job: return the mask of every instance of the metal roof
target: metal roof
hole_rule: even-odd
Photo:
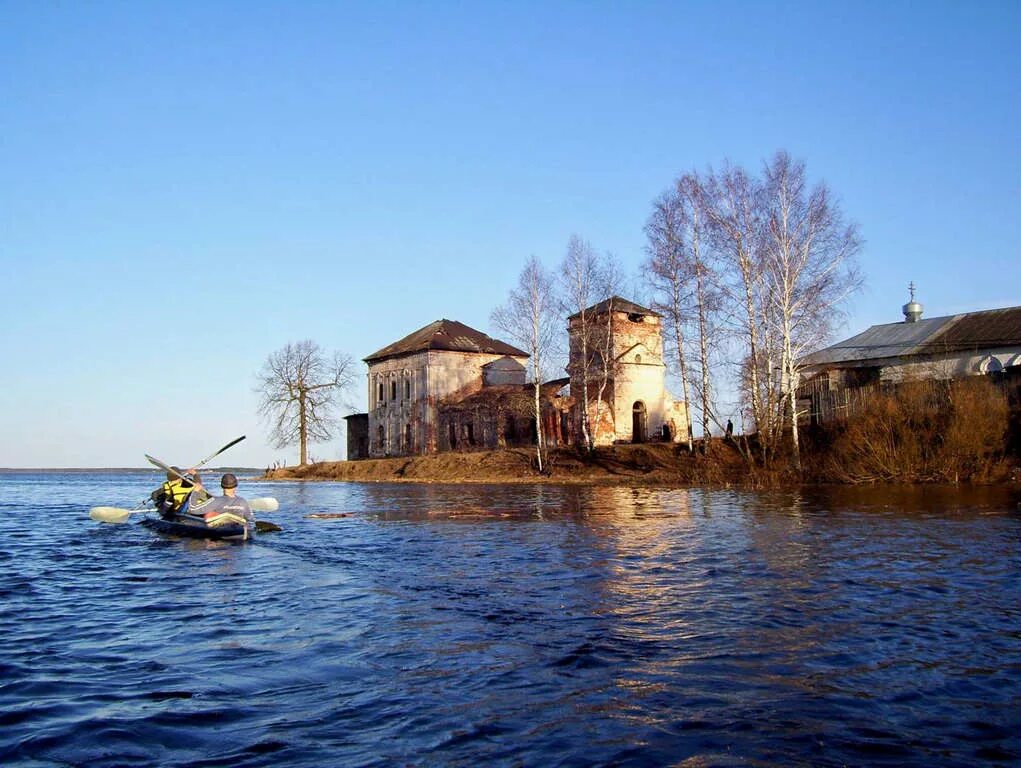
[[[483,333],[456,321],[442,319],[433,322],[397,341],[362,359],[368,363],[429,350],[438,350],[490,354],[503,355],[515,357],[528,357],[527,353],[504,342],[494,339]]]
[[[955,321],[927,343],[928,351],[979,349],[1021,345],[1021,307],[1007,308],[974,312],[956,316]]]
[[[916,322],[902,322],[876,325],[855,336],[803,357],[799,363],[806,367],[823,367],[843,363],[853,363],[935,353],[1021,345],[1021,306],[1002,309],[988,310],[920,320]]]

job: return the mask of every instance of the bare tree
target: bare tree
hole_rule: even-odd
[[[743,339],[745,351],[740,379],[743,398],[750,407],[754,429],[760,433],[760,445],[765,459],[768,442],[763,439],[768,432],[768,413],[761,380],[769,375],[769,368],[764,373],[760,368],[769,357],[760,353],[760,338],[764,322],[762,300],[763,268],[762,263],[763,219],[761,182],[750,176],[741,168],[728,163],[718,172],[710,172],[705,179],[703,205],[707,219],[710,239],[721,264],[721,288],[728,303],[742,309],[734,314],[738,328],[737,335]]]
[[[687,234],[690,222],[687,208],[683,205],[673,189],[662,195],[654,204],[653,211],[645,227],[648,243],[647,250],[649,257],[642,267],[653,290],[652,307],[663,314],[666,327],[676,354],[683,399],[687,408],[690,403],[687,359],[685,345],[685,327],[694,315],[693,296],[694,271],[687,253]],[[689,451],[694,447],[690,416],[687,431],[687,443]]]
[[[595,370],[598,381],[595,404],[597,426],[601,421],[602,408],[606,407],[605,395],[610,382],[614,379],[617,369],[617,355],[613,325],[615,306],[618,300],[617,290],[624,282],[623,272],[616,258],[611,254],[607,253],[600,258],[597,282],[599,294],[608,297],[599,304],[601,312],[605,312],[600,323],[595,322],[599,317],[593,318],[593,326],[590,330],[593,346],[596,352],[594,356]]]
[[[542,423],[541,387],[547,372],[548,359],[552,351],[559,318],[553,277],[533,255],[519,277],[518,287],[510,292],[507,303],[493,312],[491,318],[491,323],[529,351],[532,383],[534,388],[534,409],[537,435],[536,454],[539,472],[543,472],[546,444]]]
[[[265,362],[257,378],[256,392],[261,395],[259,413],[271,427],[270,437],[275,447],[282,448],[298,443],[300,450],[300,465],[306,465],[308,456],[307,447],[309,442],[324,442],[332,438],[339,422],[333,412],[343,392],[353,382],[352,359],[338,352],[328,359],[317,344],[307,339],[297,343],[290,343],[270,355]]]
[[[580,380],[582,401],[580,423],[583,439],[587,448],[593,451],[594,443],[589,415],[589,391],[588,384],[593,361],[591,357],[588,309],[596,302],[599,281],[599,261],[595,251],[589,243],[575,234],[569,240],[565,256],[561,264],[559,276],[561,291],[561,303],[565,311],[577,317],[581,332],[572,338],[569,356],[569,374],[573,380]]]
[[[689,385],[694,390],[700,404],[703,447],[708,449],[713,424],[717,423],[712,373],[714,360],[718,357],[720,318],[722,309],[719,266],[714,256],[709,237],[709,219],[703,182],[697,173],[692,172],[681,176],[656,203],[646,231],[650,239],[651,258],[646,264],[646,273],[657,293],[656,307],[662,309],[668,325],[674,336],[685,399],[690,411]],[[684,328],[691,327],[694,364],[696,369],[693,373],[687,355]],[[692,421],[689,415],[689,431]]]
[[[703,439],[703,448],[707,451],[711,438],[711,423],[715,421],[710,357],[715,327],[715,319],[720,309],[719,279],[709,260],[710,254],[707,247],[707,221],[701,180],[695,172],[681,176],[676,185],[676,193],[681,205],[689,211],[688,252],[694,277],[695,305],[697,320],[697,337],[699,348],[700,383],[698,387],[701,400]]]
[[[575,235],[571,237],[559,274],[561,306],[572,318],[568,371],[572,381],[572,388],[578,382],[581,390],[581,411],[580,418],[583,440],[590,451],[594,449],[597,429],[605,406],[604,395],[615,371],[612,324],[615,293],[623,281],[622,271],[616,259],[610,254],[598,255],[588,242]],[[591,424],[591,410],[594,400],[596,427]],[[597,390],[594,394],[590,389],[594,384]]]
[[[809,190],[803,161],[793,161],[785,151],[777,153],[764,172],[766,227],[765,268],[779,340],[781,386],[786,402],[795,468],[801,468],[796,398],[800,359],[807,350],[828,338],[841,318],[839,305],[863,284],[855,261],[862,244],[856,224],[845,223],[842,211],[822,182]]]

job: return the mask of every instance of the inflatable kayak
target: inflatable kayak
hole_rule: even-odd
[[[170,535],[192,538],[237,541],[248,540],[251,532],[244,518],[230,512],[224,512],[207,521],[201,516],[186,514],[173,514],[166,518],[148,517],[141,520],[141,524],[151,530]]]

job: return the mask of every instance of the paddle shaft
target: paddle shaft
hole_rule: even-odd
[[[198,469],[234,445],[244,440],[246,436],[242,435],[224,446],[212,454],[192,467]],[[147,460],[169,473],[176,475],[179,479],[188,480],[183,474],[159,460],[145,453]]]
[[[194,466],[197,469],[203,466],[217,456],[236,444],[244,440],[246,436],[242,435],[224,446],[214,453]]]

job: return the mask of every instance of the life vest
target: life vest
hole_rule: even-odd
[[[177,512],[183,507],[189,495],[193,491],[194,487],[190,482],[185,485],[181,479],[175,479],[171,481],[164,482],[160,490],[163,498],[163,504],[167,507],[169,512]]]

